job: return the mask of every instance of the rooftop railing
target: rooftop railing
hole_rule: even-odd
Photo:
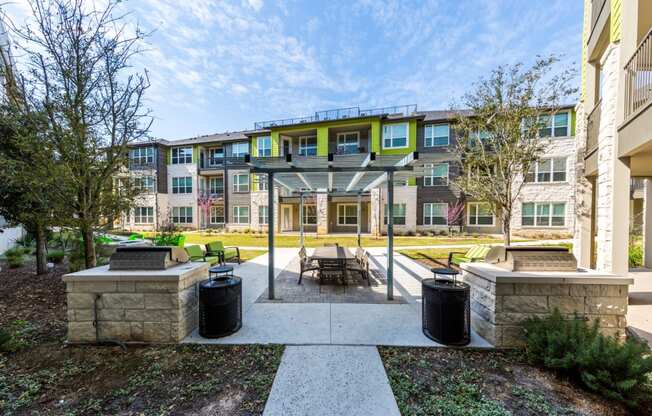
[[[417,104],[394,106],[388,107],[365,109],[361,109],[358,107],[353,107],[320,111],[316,112],[314,115],[295,118],[280,119],[276,120],[257,122],[253,124],[255,130],[284,126],[309,123],[332,120],[338,120],[352,118],[388,115],[397,115],[408,116],[417,111]]]
[[[630,59],[625,66],[625,120],[627,120],[635,114],[652,100],[652,29],[645,36]]]

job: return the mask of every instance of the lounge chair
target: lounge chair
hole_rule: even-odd
[[[214,241],[206,244],[207,252],[210,255],[219,257],[221,263],[225,263],[227,260],[236,259],[238,264],[242,263],[241,262],[240,252],[238,247],[225,247],[221,241]]]
[[[448,258],[446,266],[450,268],[452,265],[459,267],[461,263],[472,262],[479,262],[484,261],[491,248],[490,246],[482,245],[477,245],[472,247],[466,252],[449,252]]]
[[[304,247],[302,247],[299,252],[300,264],[300,277],[297,284],[301,284],[302,276],[304,272],[312,271],[314,275],[314,271],[319,270],[319,267],[314,261],[307,257],[306,251]]]
[[[192,245],[184,247],[191,261],[201,261],[208,262],[211,266],[217,264],[221,259],[217,256],[207,255],[201,248],[199,245]]]

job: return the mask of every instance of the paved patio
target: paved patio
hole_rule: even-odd
[[[648,269],[634,269],[628,275],[634,279],[634,285],[630,286],[629,299],[629,303],[627,317],[628,326],[629,330],[648,342],[652,347],[652,270]]]

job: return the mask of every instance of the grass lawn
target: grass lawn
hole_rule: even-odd
[[[263,234],[186,232],[186,243],[205,244],[211,241],[220,240],[227,246],[254,247],[267,247],[267,235]],[[433,237],[424,237],[394,236],[394,246],[446,245],[459,244],[473,245],[480,244],[502,243],[502,239],[484,235],[476,236],[446,237],[441,236]],[[304,236],[305,247],[318,247],[328,243],[337,243],[342,246],[352,247],[357,246],[357,236],[346,236],[330,235],[317,237],[313,234]],[[299,247],[299,235],[280,235],[276,234],[275,239],[275,247]],[[377,238],[365,236],[361,240],[362,247],[383,247],[387,245],[386,237]],[[154,233],[144,233],[146,237],[151,237]],[[522,239],[514,241],[528,241]]]
[[[379,351],[402,416],[431,415],[461,416],[562,415],[627,415],[625,409],[619,404],[607,401],[557,377],[553,373],[539,369],[524,362],[520,352],[490,351],[476,351],[468,349],[411,348],[380,347]]]
[[[43,276],[35,276],[33,264],[17,269],[8,269],[6,263],[2,263],[0,274],[0,327],[14,336],[10,347],[18,351],[0,353],[0,415],[42,414],[63,415],[164,415],[168,414],[245,415],[261,414],[270,391],[284,348],[283,346],[237,346],[195,345],[130,347],[126,350],[113,346],[65,346],[65,287],[60,278],[65,268],[57,264],[55,271]]]
[[[262,255],[268,252],[268,250],[256,250],[242,249],[244,250],[240,250],[240,253],[241,261],[247,261]]]

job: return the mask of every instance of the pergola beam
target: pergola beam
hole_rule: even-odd
[[[291,192],[295,191],[293,190],[295,189],[285,183],[279,179],[275,177],[274,176],[274,181],[287,189]]]
[[[357,172],[353,177],[349,183],[346,189],[346,192],[350,192],[357,184],[363,176],[364,176],[365,172]],[[361,168],[365,168],[366,167],[371,163],[372,159],[372,153],[369,153],[365,159],[363,161],[360,166]],[[375,154],[373,157],[374,157],[375,160]]]
[[[309,182],[302,173],[296,173],[297,177],[305,184],[308,189],[312,191],[313,189],[313,188]]]
[[[328,172],[328,192],[331,192],[333,189],[333,172]]]

